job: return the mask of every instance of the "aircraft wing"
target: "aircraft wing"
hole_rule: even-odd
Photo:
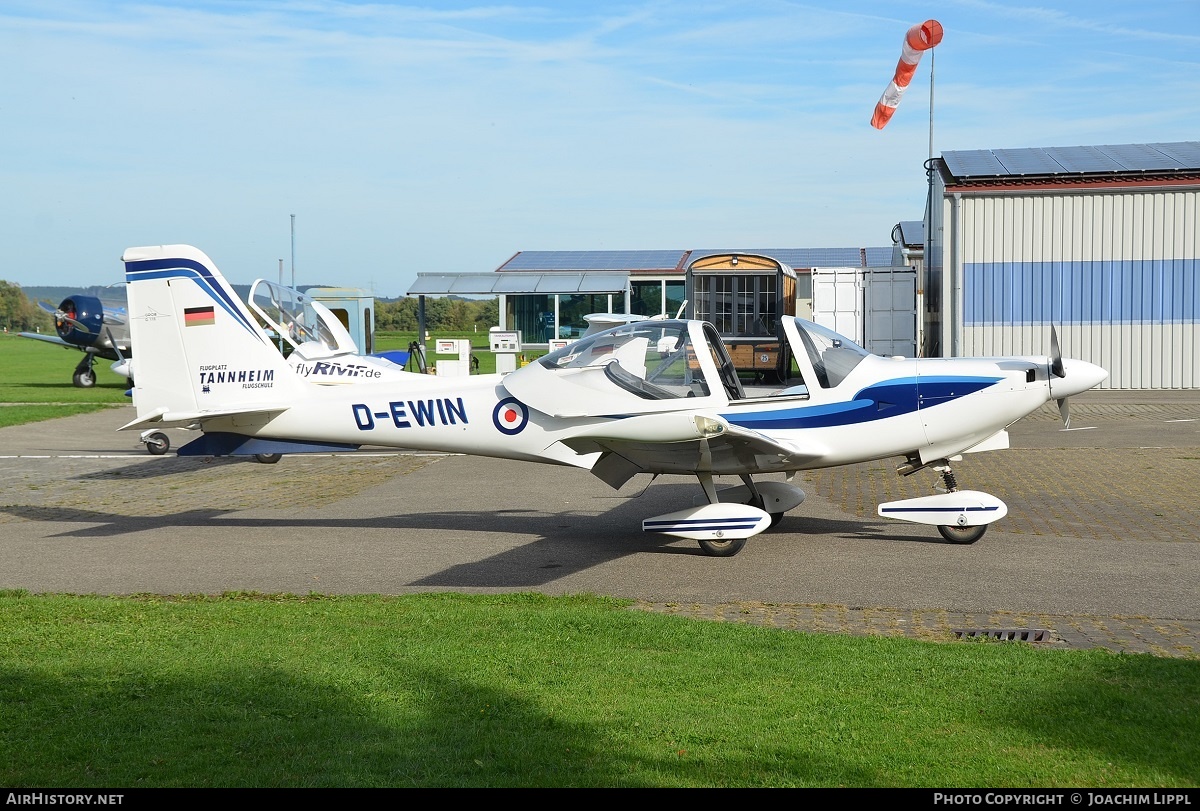
[[[759,432],[728,424],[723,432],[714,436],[681,441],[619,438],[582,434],[562,442],[577,453],[600,453],[590,471],[614,488],[618,488],[638,473],[665,473],[691,475],[700,472],[710,472],[716,475],[749,473],[759,474],[791,470],[810,466],[828,454],[827,449],[814,445],[802,446],[795,442],[775,440]]]
[[[68,348],[79,349],[84,348],[68,342],[56,336],[46,335],[38,333],[34,333],[20,332],[17,336],[38,340]]]

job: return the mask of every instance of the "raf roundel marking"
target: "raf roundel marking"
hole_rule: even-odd
[[[493,411],[493,424],[502,434],[513,435],[520,433],[527,425],[529,416],[527,407],[516,398],[508,397],[498,402]]]

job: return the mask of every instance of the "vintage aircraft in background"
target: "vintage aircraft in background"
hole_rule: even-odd
[[[72,381],[76,387],[89,388],[96,384],[94,365],[97,358],[113,361],[112,368],[114,372],[125,377],[130,377],[131,346],[127,312],[124,306],[106,306],[98,297],[81,294],[64,298],[56,309],[41,301],[39,306],[54,317],[55,336],[24,332],[20,336],[50,343],[60,346],[81,351],[85,354],[73,370]]]
[[[617,489],[638,474],[696,476],[703,491],[691,508],[644,519],[643,530],[695,540],[708,555],[729,556],[803,502],[806,493],[795,483],[797,472],[896,457],[900,476],[928,470],[941,474],[942,492],[880,505],[878,515],[937,526],[946,541],[974,543],[1008,508],[990,493],[959,489],[950,464],[964,453],[1008,448],[1007,426],[1054,400],[1067,420],[1067,398],[1096,386],[1108,376],[1106,370],[1082,360],[1062,359],[1054,331],[1050,356],[932,359],[877,356],[827,329],[800,318],[784,317],[779,324],[781,342],[791,355],[792,375],[776,390],[746,391],[714,326],[699,320],[643,319],[597,332],[509,373],[443,378],[404,371],[351,386],[322,386],[294,372],[207,256],[190,245],[131,247],[124,254],[132,336],[138,344],[133,395],[137,416],[120,431],[185,425],[202,431],[178,455],[225,456],[352,450],[368,444],[532,461],[581,468]],[[718,489],[715,479],[736,476],[741,484]]]

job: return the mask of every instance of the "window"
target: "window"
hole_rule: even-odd
[[[778,298],[777,275],[773,274],[694,274],[693,279],[696,318],[711,322],[723,337],[774,337],[778,313]]]

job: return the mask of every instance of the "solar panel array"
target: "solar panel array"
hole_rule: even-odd
[[[1047,175],[1195,171],[1200,170],[1200,141],[1185,142],[1038,148],[955,151],[944,152],[942,156],[948,171],[957,178]]]
[[[628,274],[619,272],[549,272],[486,273],[419,273],[405,295],[485,295],[508,294],[599,294],[624,292],[628,285]]]
[[[499,271],[506,273],[536,271],[540,272],[604,270],[632,272],[638,271],[675,272],[683,270],[687,264],[705,256],[731,254],[754,254],[766,256],[793,268],[862,266],[864,254],[867,266],[890,266],[893,248],[889,246],[858,248],[786,248],[766,249],[728,248],[685,251],[681,250],[545,251],[522,251],[500,267]]]
[[[566,270],[575,271],[598,270],[618,270],[643,269],[670,270],[675,268],[683,256],[684,251],[666,250],[580,250],[576,251],[522,251],[500,267],[500,271],[545,271]]]

